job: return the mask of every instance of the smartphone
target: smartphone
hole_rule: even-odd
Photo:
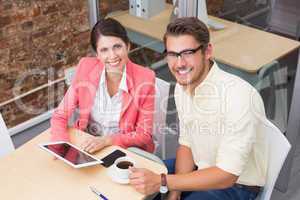
[[[110,167],[115,161],[117,159],[120,157],[126,156],[126,153],[123,152],[119,150],[116,150],[112,152],[102,159],[100,159],[104,162],[101,164],[105,167]]]

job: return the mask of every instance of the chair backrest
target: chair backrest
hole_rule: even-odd
[[[287,139],[286,138],[279,129],[268,120],[267,119],[264,127],[265,127],[268,144],[268,152],[269,156],[267,172],[267,178],[266,183],[263,190],[259,195],[258,199],[263,200],[270,200],[272,192],[279,174],[287,156],[291,146]]]
[[[9,153],[14,150],[14,146],[13,144],[7,128],[0,112],[0,157],[1,157],[8,154]]]
[[[275,116],[278,122],[282,122],[282,123],[286,121],[286,109],[282,106],[278,108],[280,109],[276,109],[280,104],[284,105],[285,99],[284,94],[277,89],[276,85],[280,83],[285,75],[280,74],[283,72],[280,69],[280,63],[277,61],[273,61],[268,64],[264,65],[259,71],[257,76],[258,78],[255,87],[265,98],[264,99],[265,106],[268,119],[275,119]],[[282,89],[281,87],[280,90]]]
[[[67,68],[64,71],[65,78],[65,82],[68,88],[71,85],[73,77],[74,77],[76,69],[76,66],[71,67]],[[68,121],[68,126],[72,127],[78,118],[79,116],[79,110],[77,107],[74,112],[71,116]]]
[[[65,79],[65,83],[68,85],[66,86],[70,86],[72,81],[72,79],[75,73],[76,67],[70,67],[64,70]]]
[[[166,128],[166,118],[168,102],[169,97],[170,83],[158,78],[156,78],[155,85],[155,110],[153,124],[153,135],[155,146],[155,154],[164,160],[165,156],[164,150],[165,146],[165,142],[164,131]]]

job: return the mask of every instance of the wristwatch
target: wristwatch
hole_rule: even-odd
[[[161,176],[161,180],[160,193],[165,194],[168,192],[167,182],[166,175],[167,174],[162,173]]]

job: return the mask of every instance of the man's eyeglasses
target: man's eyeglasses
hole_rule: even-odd
[[[171,62],[176,61],[178,57],[181,57],[181,59],[187,60],[191,58],[192,58],[193,55],[198,51],[204,47],[205,45],[202,44],[196,48],[192,49],[187,49],[180,51],[182,52],[178,52],[168,51],[170,52],[165,51],[165,54],[168,61]]]

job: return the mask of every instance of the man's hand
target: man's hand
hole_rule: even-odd
[[[95,152],[100,150],[107,146],[108,146],[112,144],[112,140],[110,136],[99,137],[92,136],[88,138],[81,144],[81,148],[85,151],[89,153],[95,153]]]
[[[158,192],[161,184],[161,179],[160,175],[156,174],[150,170],[137,168],[131,167],[133,168],[130,168],[131,173],[129,177],[130,181],[130,184],[139,192],[148,195]]]
[[[169,192],[167,199],[168,200],[180,200],[181,194],[181,192],[177,191],[173,191]]]

